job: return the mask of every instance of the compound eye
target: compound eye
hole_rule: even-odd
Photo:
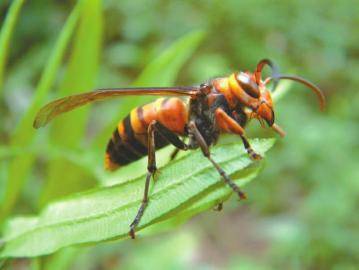
[[[249,84],[241,84],[242,89],[249,95],[254,98],[259,98],[259,94],[258,89],[256,89]]]
[[[249,95],[254,98],[259,98],[260,95],[259,90],[256,83],[252,81],[248,75],[244,73],[240,73],[237,77],[237,80],[243,90]]]

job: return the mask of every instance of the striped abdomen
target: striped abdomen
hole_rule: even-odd
[[[180,98],[160,98],[153,102],[133,109],[129,115],[119,123],[112,136],[107,146],[105,158],[105,168],[109,170],[114,170],[120,166],[128,164],[139,159],[147,154],[147,142],[148,138],[147,131],[149,124],[153,121],[158,121],[170,130],[179,135],[185,135],[185,127],[188,117],[188,111],[187,106]],[[167,145],[168,143],[162,136],[155,132],[155,139],[156,149],[159,149]]]

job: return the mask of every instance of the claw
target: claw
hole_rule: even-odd
[[[247,199],[247,196],[244,192],[240,191],[239,190],[238,194],[240,198],[240,200],[244,200]]]
[[[129,234],[131,238],[131,239],[135,239],[135,231],[133,227],[131,227],[130,230]]]
[[[154,182],[156,182],[159,176],[160,174],[161,176],[161,171],[159,171],[156,167],[156,169],[153,173],[153,174],[152,178]]]
[[[262,159],[263,157],[260,155],[254,152],[253,152],[251,153],[250,154],[250,158],[255,161],[258,161]]]

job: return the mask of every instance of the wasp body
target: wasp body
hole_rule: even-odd
[[[246,72],[234,73],[227,77],[214,79],[197,87],[170,87],[102,89],[91,92],[63,98],[52,102],[42,108],[39,112],[34,123],[35,128],[43,126],[58,115],[88,103],[116,96],[133,95],[137,94],[150,95],[175,96],[175,97],[160,98],[151,103],[135,108],[118,125],[108,143],[105,156],[105,169],[113,170],[130,163],[144,156],[148,155],[148,166],[142,203],[134,220],[130,226],[130,237],[135,238],[135,230],[141,219],[149,200],[148,195],[150,181],[157,169],[155,151],[169,144],[174,145],[177,150],[186,150],[200,148],[204,155],[213,165],[224,181],[243,200],[246,195],[241,191],[225,172],[211,157],[209,147],[216,142],[221,133],[231,133],[240,136],[247,152],[252,159],[258,160],[262,157],[253,150],[246,137],[244,129],[248,121],[257,118],[264,128],[265,123],[280,135],[284,136],[282,129],[275,123],[275,119],[271,94],[266,85],[273,79],[275,85],[279,80],[288,79],[299,82],[309,87],[318,97],[322,109],[324,105],[324,97],[320,89],[311,83],[299,77],[279,74],[276,68],[270,60],[264,59],[259,62],[254,73]],[[273,75],[263,81],[261,77],[261,71],[265,65],[269,65],[273,71]],[[184,142],[183,137],[189,137],[188,143]]]

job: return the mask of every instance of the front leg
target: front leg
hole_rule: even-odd
[[[257,154],[252,148],[244,133],[245,133],[243,128],[230,116],[223,110],[223,109],[219,108],[215,111],[216,120],[221,130],[223,130],[227,132],[236,134],[240,136],[247,152],[251,159],[255,160],[259,160],[262,159],[261,155]]]

